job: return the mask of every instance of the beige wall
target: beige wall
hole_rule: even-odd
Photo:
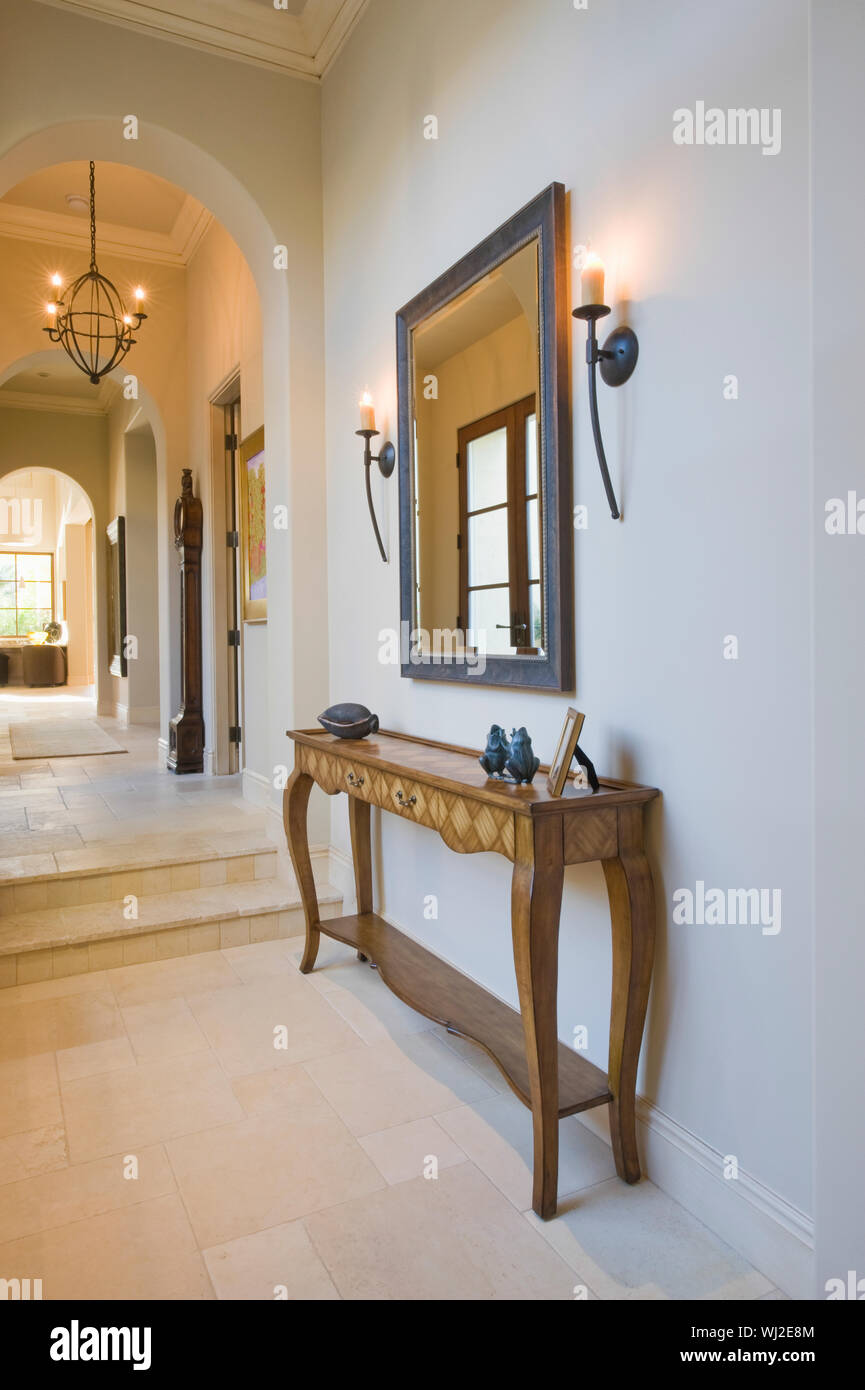
[[[75,524],[65,527],[66,620],[68,628],[68,685],[73,686],[89,685],[93,680],[92,657],[93,652],[90,619],[92,611],[92,526]]]

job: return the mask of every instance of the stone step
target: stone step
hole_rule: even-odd
[[[10,916],[47,908],[63,908],[105,903],[132,894],[143,896],[273,878],[277,872],[277,846],[260,831],[247,832],[141,836],[127,843],[113,841],[70,850],[58,850],[49,855],[21,856],[14,860],[0,860],[0,923]]]
[[[39,909],[13,914],[0,920],[0,988],[32,982],[221,949],[302,934],[304,919],[297,886],[273,878],[140,896],[128,895],[102,903]],[[326,884],[317,889],[322,919],[340,915],[343,898]]]

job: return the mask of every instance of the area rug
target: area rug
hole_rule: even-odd
[[[93,719],[56,719],[52,720],[29,720],[10,723],[9,730],[13,759],[77,757],[127,752]]]

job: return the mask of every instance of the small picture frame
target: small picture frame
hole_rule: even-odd
[[[568,708],[564,724],[547,779],[547,788],[551,795],[560,798],[565,788],[569,771],[576,749],[586,715],[572,708]]]

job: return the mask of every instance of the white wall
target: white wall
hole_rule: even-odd
[[[815,1095],[816,1295],[825,1298],[827,1279],[846,1279],[850,1269],[865,1279],[865,1198],[862,1166],[865,1149],[865,1013],[862,1004],[865,950],[862,874],[862,833],[865,822],[865,755],[861,724],[865,693],[863,598],[865,591],[865,534],[826,534],[826,502],[856,492],[860,505],[865,497],[861,413],[862,329],[865,307],[862,248],[865,243],[865,189],[861,175],[861,136],[865,123],[865,8],[854,0],[821,0],[813,15],[813,165],[814,173],[813,312],[815,424],[813,515],[815,575],[813,670],[815,686],[815,962],[816,1084]]]
[[[621,392],[602,391],[603,428],[625,522],[614,525],[606,510],[589,428],[582,325],[573,338],[575,500],[589,507],[589,530],[575,535],[577,705],[588,714],[584,743],[602,772],[659,786],[664,795],[651,817],[650,848],[661,907],[660,940],[639,1088],[673,1123],[677,1142],[700,1145],[711,1193],[692,1202],[744,1247],[753,1207],[732,1213],[720,1157],[736,1154],[743,1174],[737,1192],[756,1194],[795,1231],[811,1209],[810,840],[808,553],[810,529],[808,290],[808,11],[804,0],[732,0],[721,8],[671,0],[662,9],[632,0],[580,10],[553,0],[440,0],[434,12],[394,0],[375,0],[326,80],[323,95],[331,697],[369,703],[386,727],[481,747],[490,724],[526,724],[542,757],[549,758],[571,697],[411,683],[378,661],[378,633],[398,623],[398,563],[381,564],[363,509],[361,460],[353,433],[359,391],[369,382],[386,432],[396,438],[394,311],[553,179],[569,189],[571,241],[592,244],[606,259],[613,305],[626,301],[641,344],[638,372]],[[511,1001],[516,999],[508,920],[509,872],[504,860],[453,856],[434,835],[388,818],[383,826],[383,908],[405,928]],[[567,870],[561,935],[560,1034],[588,1024],[592,1060],[605,1063],[610,971],[609,923],[601,871],[588,867]],[[782,108],[783,148],[775,158],[745,147],[683,148],[672,141],[673,111],[702,99],[709,105]],[[781,888],[784,902],[783,930],[673,926],[671,893],[699,880],[710,886]],[[398,555],[396,482],[383,485],[389,552]],[[333,806],[335,841],[348,852],[345,809]],[[439,921],[423,920],[423,899],[438,894]],[[740,660],[722,659],[727,634],[739,637]],[[438,116],[439,140],[423,140],[423,121]],[[722,396],[728,373],[739,377],[739,400]],[[654,1176],[675,1186],[662,1157],[654,1158]],[[801,1261],[774,1277],[794,1283],[805,1266]]]

